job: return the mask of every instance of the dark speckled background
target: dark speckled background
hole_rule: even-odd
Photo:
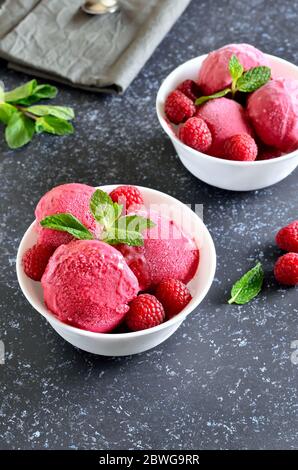
[[[10,152],[1,138],[0,147],[1,171],[1,336],[6,348],[6,363],[0,366],[0,448],[101,449],[183,449],[298,448],[297,414],[298,410],[297,388],[298,366],[291,363],[291,341],[298,339],[298,320],[297,289],[284,289],[277,286],[271,273],[274,262],[279,253],[274,244],[274,233],[278,228],[297,216],[297,171],[280,184],[262,191],[247,193],[230,193],[207,186],[188,173],[180,163],[170,142],[159,126],[154,109],[156,93],[162,80],[174,67],[188,59],[232,41],[250,42],[267,52],[278,55],[298,64],[297,39],[298,3],[291,1],[193,1],[123,97],[106,97],[62,87],[57,103],[73,105],[77,114],[75,136],[62,138],[42,135],[22,150]],[[19,289],[15,273],[16,250],[24,232],[33,219],[34,207],[43,193],[57,184],[72,181],[83,182],[93,185],[123,182],[148,186],[168,193],[187,203],[203,203],[206,223],[214,238],[218,255],[218,268],[212,290],[198,309],[168,341],[148,353],[124,358],[102,358],[77,350],[62,340],[28,304]],[[246,307],[228,306],[226,301],[232,282],[259,258],[267,271],[264,292]],[[6,69],[5,63],[0,61],[1,77],[8,89],[30,78]]]

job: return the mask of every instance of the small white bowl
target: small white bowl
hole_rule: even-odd
[[[261,189],[272,185],[287,177],[298,166],[298,150],[281,157],[269,160],[250,162],[241,162],[231,161],[210,156],[195,150],[182,143],[175,134],[165,115],[164,107],[167,96],[183,81],[187,79],[197,80],[199,70],[206,55],[202,55],[186,62],[181,65],[169,74],[163,82],[157,94],[156,105],[157,116],[162,127],[171,140],[183,165],[195,176],[206,183],[222,189],[237,191],[245,191]],[[271,55],[267,55],[270,63],[273,74],[276,77],[280,76],[298,79],[298,67],[293,64],[282,59]]]
[[[160,325],[144,331],[125,333],[95,333],[73,327],[62,322],[45,307],[41,284],[28,278],[24,272],[22,265],[22,258],[25,251],[36,243],[37,237],[34,227],[35,222],[32,223],[22,238],[17,255],[16,268],[19,285],[28,301],[39,313],[43,315],[60,336],[73,345],[81,349],[95,354],[107,356],[121,356],[139,353],[154,347],[163,342],[174,333],[186,317],[199,305],[206,295],[214,278],[216,266],[216,255],[214,245],[210,233],[198,215],[185,205],[176,199],[159,191],[139,186],[147,208],[150,204],[165,205],[170,208],[170,215],[175,222],[179,224],[181,212],[183,216],[183,227],[192,227],[192,234],[200,251],[200,261],[198,269],[193,279],[188,285],[193,297],[187,307],[176,316]],[[105,191],[110,192],[118,185],[100,186]]]

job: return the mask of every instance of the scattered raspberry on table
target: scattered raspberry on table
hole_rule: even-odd
[[[279,248],[285,251],[298,253],[298,220],[297,220],[279,230],[279,231],[276,236],[276,242]]]
[[[274,272],[276,280],[281,284],[285,285],[292,286],[298,285],[298,253],[288,253],[278,258],[274,268]]]

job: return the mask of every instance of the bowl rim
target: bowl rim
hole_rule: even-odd
[[[172,326],[178,322],[182,322],[202,301],[207,294],[214,280],[216,269],[216,252],[214,243],[211,234],[201,218],[193,211],[181,201],[166,193],[150,188],[142,186],[134,185],[141,190],[145,189],[158,195],[166,196],[172,203],[180,205],[186,210],[190,212],[192,217],[198,219],[203,231],[204,239],[209,248],[210,254],[210,273],[203,288],[199,294],[194,307],[187,306],[178,314],[172,318],[154,327],[147,329],[134,332],[118,333],[106,333],[94,332],[78,328],[67,324],[58,319],[53,313],[49,311],[44,304],[41,310],[39,305],[33,300],[25,287],[23,280],[26,275],[23,270],[22,263],[22,257],[24,253],[24,246],[27,237],[32,231],[36,222],[34,220],[26,230],[19,244],[16,260],[16,272],[19,285],[24,296],[34,309],[51,323],[55,324],[59,327],[72,333],[87,337],[108,339],[131,338],[150,334]],[[124,184],[120,184],[95,186],[95,189],[100,188],[107,191],[110,191],[117,187]]]
[[[163,80],[158,90],[156,98],[156,111],[159,122],[166,134],[178,145],[183,147],[193,155],[197,157],[198,155],[206,160],[213,161],[213,163],[215,158],[219,164],[241,167],[254,166],[258,165],[259,166],[271,164],[278,164],[278,162],[284,161],[298,156],[297,149],[282,156],[266,160],[244,161],[236,161],[220,158],[203,153],[188,146],[183,143],[170,128],[166,119],[159,109],[163,107],[164,101],[160,98],[167,85],[168,81],[175,77],[176,73],[181,70],[186,66],[193,62],[198,61],[202,62],[209,54],[203,54],[193,58],[181,64],[170,72]],[[274,62],[274,61],[282,64],[286,64],[294,69],[298,72],[298,66],[282,58],[270,54],[264,53],[264,55]]]

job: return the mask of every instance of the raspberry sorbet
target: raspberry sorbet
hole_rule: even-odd
[[[41,281],[44,293],[45,305],[62,321],[82,329],[97,332],[108,332],[114,329],[123,319],[129,308],[127,304],[135,298],[139,290],[138,280],[126,263],[120,252],[113,247],[98,240],[78,240],[59,247],[50,259]]]

